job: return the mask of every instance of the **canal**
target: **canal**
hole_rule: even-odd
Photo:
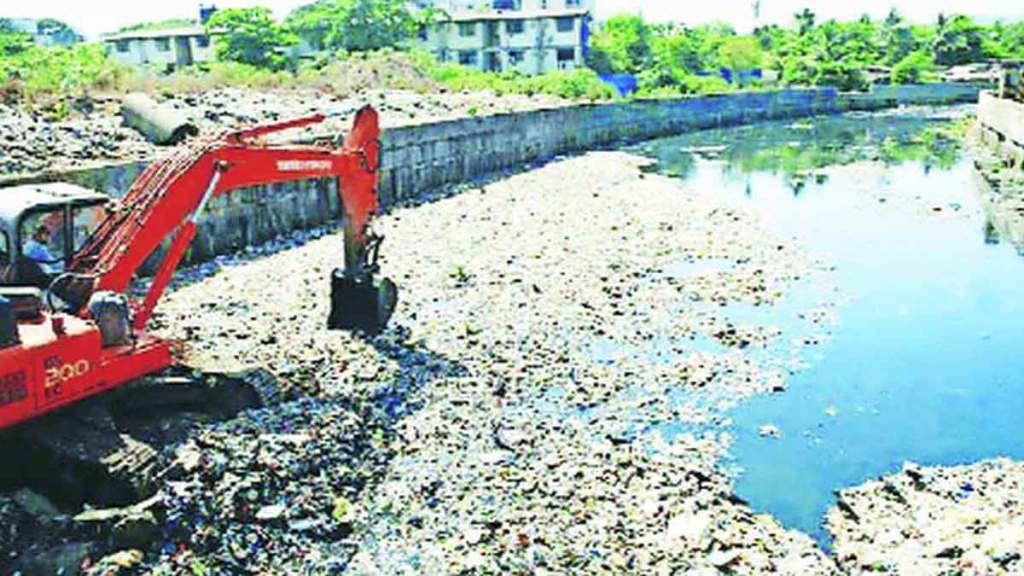
[[[735,475],[735,491],[757,511],[774,514],[787,527],[800,529],[829,544],[822,523],[826,510],[835,504],[834,492],[898,470],[905,460],[930,465],[953,465],[997,456],[1024,457],[1019,418],[1024,408],[1024,332],[1020,328],[1024,310],[1024,262],[1013,246],[1001,240],[986,220],[971,163],[951,135],[971,109],[911,109],[879,114],[858,114],[708,131],[639,144],[630,150],[655,160],[652,170],[684,180],[689,187],[730,198],[758,215],[773,232],[792,237],[834,267],[834,286],[797,286],[780,303],[755,311],[760,320],[780,327],[779,352],[801,333],[803,320],[794,311],[808,308],[798,299],[817,298],[828,291],[837,303],[827,337],[800,352],[799,367],[790,370],[785,391],[746,400],[730,410],[726,426],[735,439],[728,464]],[[753,312],[738,307],[734,312],[738,323]]]

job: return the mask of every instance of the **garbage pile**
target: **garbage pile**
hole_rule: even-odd
[[[348,568],[353,573],[451,573],[465,569],[502,572],[643,571],[654,568],[802,574],[829,573],[832,566],[812,540],[753,513],[735,496],[716,463],[730,442],[724,409],[752,394],[782,390],[804,344],[788,346],[784,357],[760,353],[778,344],[778,329],[733,316],[730,305],[765,306],[782,299],[792,284],[813,277],[830,286],[831,272],[789,240],[771,236],[748,214],[722,200],[640,171],[644,160],[621,153],[593,153],[492,182],[455,189],[416,207],[398,208],[375,225],[388,239],[381,253],[382,273],[396,280],[403,294],[391,328],[373,341],[324,331],[330,271],[341,259],[340,236],[313,239],[290,251],[226,267],[219,273],[177,289],[161,306],[157,320],[161,334],[189,338],[188,363],[207,370],[265,367],[287,385],[324,399],[372,408],[387,440],[387,466],[359,494],[352,538],[359,546]],[[807,343],[826,336],[829,301],[823,299],[807,310]],[[195,557],[218,563],[231,550],[223,531],[213,530]],[[341,549],[318,548],[316,554],[334,568],[349,560]],[[668,423],[693,428],[679,435],[659,427]],[[276,504],[261,497],[252,509]],[[302,477],[317,486],[317,471]]]
[[[163,497],[166,517],[160,566],[173,572],[190,569],[198,563],[218,572],[262,572],[305,573],[312,568],[327,572],[342,567],[357,543],[350,538],[356,510],[355,500],[370,474],[366,466],[375,460],[367,457],[372,439],[366,435],[370,432],[350,410],[340,404],[309,399],[255,412],[198,434],[176,450],[176,463],[169,471]]]
[[[840,492],[838,505],[828,513],[827,526],[835,537],[834,550],[840,566],[848,573],[871,571],[899,574],[1008,574],[1024,572],[1024,517],[1020,512],[1020,499],[1024,485],[1024,463],[998,459],[970,465],[945,468],[905,464],[901,472]]]

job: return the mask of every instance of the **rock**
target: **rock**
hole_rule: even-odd
[[[56,518],[62,515],[49,499],[28,488],[22,488],[11,495],[12,499],[23,512],[34,519],[34,521],[40,524],[45,525],[51,524]]]
[[[666,537],[669,541],[682,539],[692,546],[703,540],[711,523],[711,512],[705,511],[701,513],[681,515],[675,517],[669,521]]]
[[[161,538],[162,532],[155,516],[149,511],[129,515],[117,521],[112,530],[112,540],[116,547],[146,549]]]
[[[135,570],[140,568],[145,559],[145,555],[139,550],[130,549],[115,552],[104,557],[86,571],[89,576],[113,576],[121,574],[129,574],[136,573]]]
[[[287,510],[285,506],[281,505],[273,505],[269,506],[265,506],[258,511],[256,515],[256,519],[262,521],[271,521],[276,520],[284,516]]]
[[[18,560],[15,566],[15,572],[26,574],[57,574],[67,576],[75,576],[83,573],[83,568],[94,552],[95,547],[92,543],[80,542],[72,542],[46,548],[33,548],[26,551]]]
[[[741,553],[738,551],[727,551],[719,550],[712,553],[708,556],[708,561],[720,570],[724,570],[736,562],[741,558]]]

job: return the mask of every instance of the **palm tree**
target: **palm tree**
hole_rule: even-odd
[[[808,8],[804,8],[802,11],[795,14],[795,18],[798,24],[800,35],[805,35],[814,29],[816,20],[816,15]]]

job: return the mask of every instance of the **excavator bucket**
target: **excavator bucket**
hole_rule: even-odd
[[[369,217],[379,208],[376,190],[380,157],[380,131],[376,111],[367,107],[358,112],[353,129],[346,140],[346,149],[357,151],[361,159],[360,169],[344,175],[339,181],[343,199],[344,223],[345,266],[334,271],[331,277],[331,309],[327,327],[332,330],[354,330],[373,335],[380,333],[390,320],[397,304],[397,286],[387,278],[377,279],[378,268],[377,259],[383,238],[370,232],[368,226]]]
[[[362,278],[348,274],[341,268],[333,273],[331,281],[331,310],[327,327],[332,330],[353,330],[360,331],[368,335],[375,335],[381,332],[386,326],[394,311],[397,303],[397,286],[387,278],[375,280],[368,276]]]

